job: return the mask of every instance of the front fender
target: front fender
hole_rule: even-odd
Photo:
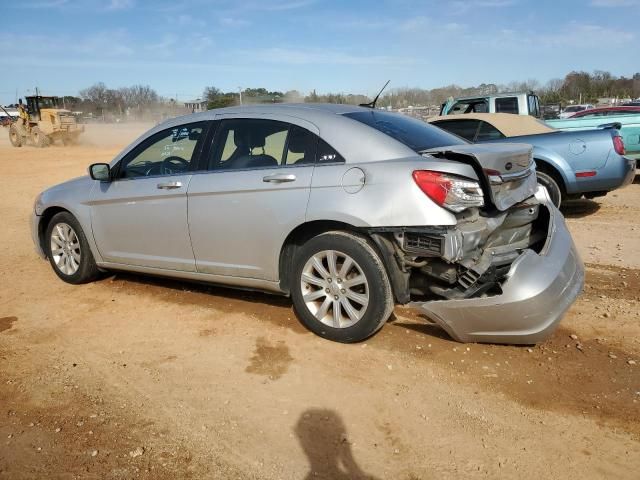
[[[79,179],[74,183],[68,182],[63,189],[54,187],[42,193],[38,200],[39,215],[35,215],[34,226],[38,235],[44,230],[45,226],[42,222],[50,219],[53,213],[60,210],[65,210],[71,213],[79,222],[87,240],[92,253],[96,262],[102,261],[94,239],[91,220],[91,208],[88,204],[94,187],[98,182],[89,180],[85,183]]]

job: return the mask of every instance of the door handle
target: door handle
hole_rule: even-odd
[[[165,189],[167,190],[181,188],[182,186],[182,182],[176,181],[172,182],[160,183],[156,184],[158,189]]]
[[[274,174],[263,177],[263,182],[280,183],[288,182],[292,182],[296,180],[296,176],[293,174]]]

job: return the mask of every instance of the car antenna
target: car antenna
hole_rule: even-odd
[[[376,107],[376,103],[381,94],[385,89],[390,82],[390,80],[388,80],[373,100],[373,101],[369,103],[361,104],[359,106],[373,109]]]

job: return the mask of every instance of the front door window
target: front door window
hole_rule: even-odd
[[[120,178],[131,178],[164,175],[181,174],[191,170],[191,163],[195,156],[197,146],[204,130],[204,123],[200,122],[171,128],[161,131],[145,141],[122,161],[122,165],[119,174]]]

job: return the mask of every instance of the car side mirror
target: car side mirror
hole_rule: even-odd
[[[94,180],[102,181],[107,182],[111,180],[111,176],[110,165],[105,163],[97,163],[90,165],[89,170],[90,177]]]

